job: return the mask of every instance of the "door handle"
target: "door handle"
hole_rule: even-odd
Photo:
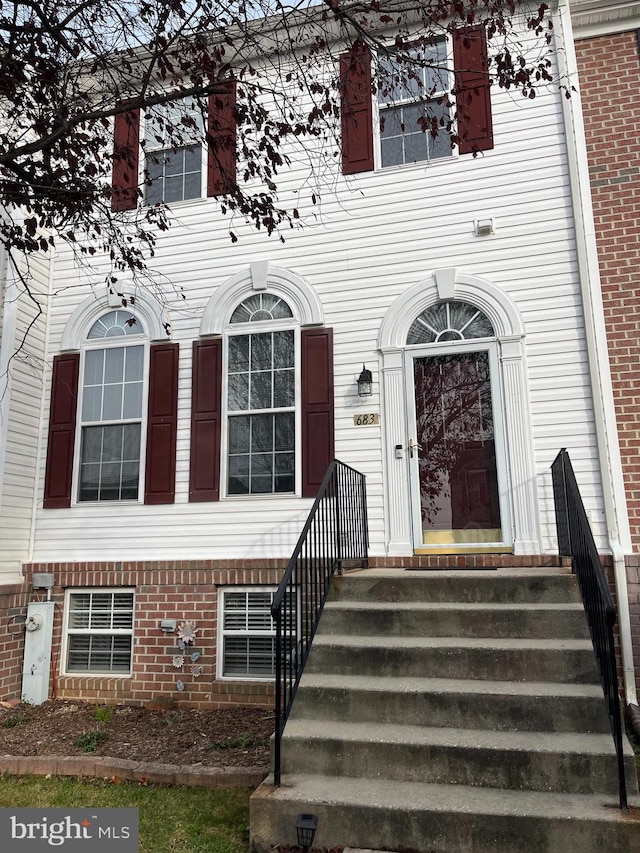
[[[411,438],[409,441],[409,446],[408,446],[410,458],[414,458],[414,450],[417,456],[417,454],[424,449]]]

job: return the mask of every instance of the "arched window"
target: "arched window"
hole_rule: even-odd
[[[242,301],[232,313],[226,338],[227,346],[227,495],[293,493],[296,489],[296,375],[299,332],[289,305],[281,298],[269,293],[258,293]]]
[[[135,312],[121,308],[100,312],[92,296],[79,306],[69,320],[61,341],[64,352],[54,357],[52,379],[44,495],[44,509],[67,508],[74,502],[141,501],[144,486],[144,501],[149,504],[172,503],[175,498],[175,465],[177,421],[178,344],[161,339],[165,334],[159,315],[144,297],[137,301]]]
[[[145,332],[139,320],[127,310],[114,310],[100,317],[92,326],[82,349],[80,419],[80,455],[77,494],[77,501],[104,501],[137,500],[139,496],[145,365],[147,344]]]
[[[254,322],[284,319],[293,317],[290,307],[282,298],[270,293],[260,293],[245,299],[234,311],[230,319],[231,324],[246,322]]]
[[[323,325],[322,305],[311,286],[296,274],[257,260],[218,287],[204,309],[199,338],[193,345],[192,400],[189,501],[217,501],[221,498],[273,494],[299,494],[304,497],[315,497],[334,454],[333,330]]]
[[[407,337],[407,345],[438,343],[480,338],[493,337],[495,333],[491,323],[484,313],[469,303],[458,301],[448,301],[434,304],[420,314],[410,327]]]

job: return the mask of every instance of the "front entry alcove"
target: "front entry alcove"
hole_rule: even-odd
[[[384,318],[379,335],[383,404],[385,470],[385,505],[388,555],[489,553],[540,554],[540,537],[530,409],[524,346],[524,326],[518,310],[505,292],[488,280],[456,268],[437,269],[395,300]]]

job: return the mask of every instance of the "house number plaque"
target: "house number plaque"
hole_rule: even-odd
[[[354,426],[358,426],[375,425],[379,424],[379,413],[368,413],[364,414],[353,415]]]

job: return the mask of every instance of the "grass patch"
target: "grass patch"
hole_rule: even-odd
[[[140,827],[140,853],[248,853],[249,789],[213,789],[193,787],[166,787],[144,786],[132,783],[115,784],[101,780],[83,780],[65,777],[46,778],[29,776],[17,777],[6,775],[0,777],[0,807],[24,808],[28,807],[103,808],[138,808]]]
[[[107,740],[108,736],[106,732],[99,730],[91,730],[93,731],[83,733],[74,741],[74,745],[79,748],[88,753],[94,752],[100,744]]]

